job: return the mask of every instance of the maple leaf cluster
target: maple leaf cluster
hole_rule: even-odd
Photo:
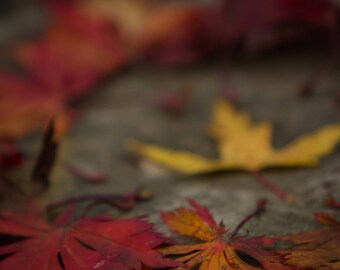
[[[209,210],[193,200],[189,200],[191,208],[179,208],[172,212],[162,212],[161,215],[164,222],[172,231],[181,235],[193,237],[203,242],[192,244],[174,244],[174,241],[154,229],[154,225],[147,221],[145,217],[122,219],[106,215],[88,217],[88,209],[99,203],[105,203],[123,210],[128,210],[139,200],[149,197],[142,192],[119,195],[112,194],[86,195],[66,199],[58,203],[53,203],[43,207],[37,200],[38,193],[33,188],[31,195],[14,211],[0,209],[0,268],[6,270],[24,269],[33,270],[45,269],[62,270],[93,269],[132,270],[173,268],[179,270],[200,268],[200,270],[237,269],[252,270],[258,269],[299,270],[308,269],[339,270],[340,222],[327,213],[316,213],[316,220],[328,228],[305,232],[281,237],[256,237],[240,236],[239,231],[250,219],[260,216],[265,211],[267,200],[258,200],[256,209],[248,215],[232,230],[227,229],[222,222],[218,225]],[[49,185],[49,178],[57,153],[59,140],[65,130],[56,118],[51,122],[42,142],[42,147],[32,173],[31,183],[40,186],[39,192],[44,191]],[[85,201],[92,201],[81,216],[75,214],[75,205]],[[290,243],[290,248],[274,247],[279,242]],[[53,219],[51,210],[63,209]]]
[[[317,213],[316,218],[319,222],[328,227],[320,230],[310,231],[282,237],[252,237],[238,236],[238,231],[250,218],[258,216],[264,211],[265,201],[259,201],[256,210],[248,216],[231,232],[221,223],[217,224],[208,209],[202,206],[193,200],[189,200],[192,209],[184,208],[177,209],[173,212],[163,212],[162,217],[165,223],[173,232],[199,239],[203,243],[193,244],[171,244],[170,240],[154,230],[152,224],[140,218],[122,219],[114,219],[108,216],[101,216],[89,218],[81,218],[69,224],[69,214],[67,210],[59,215],[52,223],[48,223],[41,213],[33,210],[23,213],[16,213],[5,211],[0,212],[0,235],[9,237],[0,246],[0,268],[6,270],[12,270],[22,268],[35,270],[44,269],[66,270],[71,269],[117,269],[128,270],[174,268],[179,270],[200,268],[200,270],[239,269],[249,270],[261,269],[296,270],[300,269],[319,270],[339,270],[340,221],[325,213]],[[281,241],[290,243],[291,248],[276,248],[272,245]]]
[[[0,269],[28,269],[32,270],[45,269],[105,269],[128,270],[155,269],[175,266],[179,264],[164,257],[156,248],[171,241],[153,229],[153,225],[142,218],[120,219],[115,219],[108,215],[97,216],[89,218],[85,216],[89,209],[99,203],[104,203],[125,210],[131,209],[136,201],[146,199],[148,195],[141,191],[131,194],[85,195],[78,197],[73,197],[63,201],[43,206],[37,197],[50,186],[50,175],[55,162],[60,138],[65,130],[63,125],[59,123],[58,119],[54,119],[50,124],[43,139],[41,149],[32,172],[31,181],[32,187],[28,195],[22,197],[22,202],[15,201],[15,210],[0,210]],[[87,201],[91,202],[82,217],[75,217],[75,205]],[[51,218],[53,211],[65,207],[55,218]]]
[[[0,211],[0,235],[4,240],[0,245],[0,269],[11,270],[25,267],[25,269],[117,269],[130,270],[173,268],[180,270],[189,269],[211,270],[220,269],[268,269],[289,270],[308,269],[339,270],[340,222],[330,215],[323,213],[316,214],[317,221],[328,227],[320,230],[309,231],[282,237],[249,237],[239,236],[239,230],[249,220],[262,214],[265,209],[266,201],[260,200],[254,212],[244,218],[234,230],[229,230],[221,223],[217,224],[208,210],[193,200],[189,200],[192,209],[180,208],[172,212],[162,212],[163,222],[174,232],[186,236],[192,236],[203,243],[178,245],[155,230],[153,225],[141,218],[119,219],[110,216],[80,217],[71,222],[74,207],[68,208],[51,221],[45,217],[46,213],[29,204],[24,205],[24,212]],[[209,129],[221,150],[221,161],[209,161],[214,166],[208,169],[229,169],[238,164],[239,168],[251,171],[280,162],[284,165],[315,165],[317,158],[330,152],[340,139],[340,125],[330,125],[311,135],[307,135],[281,150],[274,150],[269,144],[271,132],[269,123],[251,124],[249,115],[237,113],[230,104],[220,100],[214,107],[212,122]],[[55,161],[59,141],[67,128],[62,116],[54,119],[50,124],[44,137],[42,147],[32,174],[32,183],[40,186],[40,190],[45,190],[49,185],[49,177]],[[138,199],[146,198],[141,192],[123,195],[86,195],[67,199],[61,202],[48,205],[47,210],[68,206],[72,206],[85,201],[90,201],[89,207],[103,203],[125,210],[130,209]],[[183,154],[182,162],[189,162],[184,167],[190,169],[190,163],[197,167],[188,173],[201,173],[200,164],[187,153],[174,153],[151,146],[144,146],[134,142],[131,149],[149,158],[168,162],[175,169]],[[243,141],[256,140],[260,146],[254,149]],[[289,248],[275,248],[276,244],[282,242],[291,244]],[[229,158],[235,156],[235,160]]]

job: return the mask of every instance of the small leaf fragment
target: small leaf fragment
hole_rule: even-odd
[[[88,210],[96,205],[100,204],[104,204],[119,208],[121,210],[130,210],[137,202],[149,200],[152,196],[152,193],[147,190],[143,189],[139,189],[133,193],[121,194],[117,194],[113,193],[109,194],[87,194],[78,196],[70,197],[64,200],[57,202],[52,203],[47,206],[47,208],[56,208],[68,206],[77,204],[82,203],[87,203],[86,211]]]
[[[44,135],[40,152],[35,162],[34,167],[32,171],[31,178],[32,182],[38,184],[40,188],[44,189],[48,187],[50,179],[49,178],[55,162],[59,146],[59,142],[69,127],[70,123],[68,117],[64,114],[60,113],[53,118],[50,122],[46,130]]]
[[[104,173],[100,171],[96,170],[85,169],[78,165],[72,163],[69,163],[65,164],[66,169],[76,177],[79,179],[89,183],[96,184],[105,182],[107,179],[107,175]]]
[[[325,204],[329,207],[335,209],[340,209],[340,201],[337,201],[334,197],[330,196],[325,199]]]

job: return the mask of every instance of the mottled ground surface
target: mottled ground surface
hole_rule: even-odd
[[[315,227],[313,220],[313,212],[327,209],[322,202],[327,194],[323,187],[324,183],[330,181],[335,183],[332,189],[335,197],[340,199],[340,146],[315,169],[303,169],[268,170],[263,173],[275,183],[296,197],[295,204],[286,204],[264,189],[254,180],[252,175],[242,172],[225,173],[209,176],[185,177],[164,171],[145,163],[138,167],[131,165],[125,158],[125,142],[129,139],[136,139],[169,147],[188,150],[215,158],[217,154],[213,142],[206,137],[205,131],[210,115],[212,103],[221,87],[221,68],[210,65],[183,71],[162,71],[140,68],[134,68],[111,78],[100,86],[95,93],[83,101],[80,110],[80,118],[65,137],[62,143],[58,163],[53,175],[53,183],[45,199],[53,201],[72,196],[89,193],[130,192],[141,186],[145,187],[154,193],[154,198],[147,202],[139,204],[131,211],[120,216],[129,216],[149,214],[151,220],[159,221],[159,211],[186,205],[186,198],[192,198],[209,207],[218,220],[223,219],[226,226],[234,226],[248,213],[254,208],[255,202],[258,198],[265,197],[269,199],[268,211],[260,219],[251,221],[242,232],[249,230],[251,234],[279,235]],[[303,134],[317,129],[329,123],[340,122],[340,109],[336,106],[334,98],[340,90],[340,81],[339,70],[334,71],[322,82],[313,98],[301,101],[298,97],[298,88],[304,80],[325,58],[320,54],[299,51],[270,55],[244,60],[237,60],[228,70],[228,80],[234,85],[239,97],[237,104],[240,109],[248,111],[255,121],[271,121],[274,126],[274,145],[278,147]],[[175,91],[186,84],[194,88],[194,96],[186,108],[183,117],[175,119],[163,114],[158,110],[150,106],[150,100],[166,90]],[[92,185],[79,181],[64,170],[61,161],[72,161],[100,169],[108,174],[108,181],[102,184]],[[31,154],[36,153],[39,141],[37,135],[25,139],[21,144]],[[2,23],[0,41],[11,38],[11,32],[6,24]],[[111,208],[96,208],[100,211]],[[32,23],[29,27],[34,28],[36,24]],[[38,20],[40,16],[32,16]]]
[[[129,192],[140,186],[146,187],[154,193],[154,200],[138,205],[128,216],[138,214],[151,214],[151,219],[157,219],[159,210],[166,210],[185,205],[185,198],[192,198],[208,206],[219,220],[223,219],[227,225],[233,226],[247,213],[253,209],[256,199],[266,196],[269,200],[269,207],[267,212],[261,219],[252,221],[247,227],[251,232],[261,234],[281,234],[313,227],[313,212],[325,209],[323,201],[327,193],[323,187],[324,183],[329,181],[337,183],[332,189],[336,197],[340,198],[340,148],[336,149],[333,154],[323,159],[319,167],[311,169],[302,169],[268,170],[263,173],[275,183],[296,197],[296,202],[291,205],[284,203],[262,187],[254,180],[253,176],[243,172],[225,173],[209,176],[184,177],[155,168],[149,163],[143,163],[137,168],[125,160],[125,144],[128,139],[136,139],[169,147],[188,150],[210,157],[216,157],[215,145],[205,134],[205,129],[209,120],[212,103],[220,89],[220,69],[212,66],[183,72],[158,72],[151,70],[134,70],[116,77],[106,83],[82,105],[80,120],[73,127],[62,143],[60,158],[64,160],[71,160],[99,168],[108,173],[109,179],[107,183],[94,186],[77,181],[60,167],[53,176],[54,186],[49,194],[52,199],[91,192]],[[335,72],[323,83],[313,98],[303,101],[298,98],[297,89],[305,77],[320,60],[308,55],[287,54],[283,56],[275,56],[237,63],[230,71],[229,76],[239,95],[238,105],[240,109],[247,110],[255,121],[269,120],[274,124],[274,145],[278,147],[303,134],[314,130],[326,124],[340,121],[339,108],[335,105],[334,98],[338,90],[339,78]],[[173,119],[150,106],[150,101],[156,95],[162,94],[159,83],[165,88],[175,90],[184,85],[190,85],[195,89],[194,96],[186,109],[183,118]]]

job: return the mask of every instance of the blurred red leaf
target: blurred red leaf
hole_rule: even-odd
[[[337,26],[339,7],[329,0],[221,0],[211,6],[204,6],[197,4],[183,4],[165,3],[147,0],[143,1],[131,0],[119,1],[97,0],[79,1],[79,8],[91,17],[103,19],[116,23],[120,29],[126,45],[137,59],[145,58],[163,66],[175,66],[195,63],[210,56],[218,54],[226,55],[226,51],[232,48],[241,46],[243,50],[254,52],[297,41],[302,41],[307,37],[318,35],[325,37],[324,42],[328,42],[327,38]]]
[[[87,182],[90,183],[96,184],[105,182],[107,179],[107,175],[103,172],[96,170],[87,169],[83,168],[82,167],[75,164],[68,163],[66,164],[65,165],[66,169],[72,174],[79,179]]]
[[[114,26],[102,21],[98,21],[85,16],[73,4],[60,4],[50,6],[50,12],[53,16],[52,25],[37,40],[20,42],[13,46],[13,58],[21,64],[24,75],[20,76],[9,72],[0,71],[0,114],[0,137],[17,138],[39,127],[43,126],[55,115],[66,110],[69,103],[90,91],[93,86],[101,79],[122,67],[126,60],[124,50]]]
[[[331,196],[330,196],[326,198],[325,203],[328,207],[335,209],[340,209],[340,201],[334,200],[336,199]]]
[[[68,99],[77,97],[89,91],[91,87],[101,79],[110,73],[120,68],[125,61],[124,49],[119,39],[117,31],[114,26],[102,21],[96,20],[82,14],[81,11],[71,4],[60,4],[51,4],[49,10],[54,20],[52,25],[37,41],[23,42],[15,46],[13,50],[14,56],[23,66],[28,72],[31,77],[41,85],[53,92],[58,92],[62,98]]]
[[[286,263],[293,266],[298,266],[303,269],[332,270],[336,270],[340,269],[340,221],[335,219],[334,217],[326,213],[315,213],[315,218],[317,222],[326,226],[323,229],[298,233],[290,236],[284,237],[282,239],[293,243],[297,246],[291,248],[288,252],[284,253],[285,257]]]
[[[19,151],[12,140],[7,140],[3,139],[5,140],[0,141],[0,168],[16,168],[23,164],[25,160],[25,158],[23,154]]]
[[[56,92],[54,94],[32,81],[7,72],[2,72],[0,75],[0,127],[0,138],[17,138],[22,136],[28,132],[39,127],[45,126],[53,116],[64,110],[64,105],[62,100]]]
[[[191,99],[193,94],[193,88],[189,86],[184,86],[180,88],[177,92],[156,97],[153,101],[154,105],[159,108],[163,111],[171,116],[173,116],[177,117],[181,115]]]
[[[138,218],[124,219],[116,219],[99,217],[95,218],[86,218],[78,220],[69,225],[63,224],[69,215],[56,220],[54,224],[48,224],[42,215],[30,211],[18,214],[7,212],[0,212],[0,233],[20,240],[0,245],[0,268],[4,270],[25,269],[61,269],[107,269],[126,270],[130,269],[139,270],[145,267],[160,268],[175,266],[175,263],[163,258],[160,252],[154,249],[166,241],[164,237],[153,230],[153,225]]]

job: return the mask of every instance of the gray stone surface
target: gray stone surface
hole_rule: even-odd
[[[41,7],[37,6],[27,5],[21,8],[14,8],[14,4],[10,8],[1,10],[0,17],[0,46],[6,48],[10,43],[15,41],[21,38],[26,38],[30,37],[46,26],[46,18],[43,13]],[[1,58],[5,55],[6,51],[1,51]]]
[[[140,167],[134,167],[123,158],[125,153],[125,142],[129,139],[136,139],[169,147],[188,150],[211,157],[217,156],[215,146],[205,135],[204,131],[209,120],[212,102],[220,89],[220,68],[209,66],[181,72],[162,72],[154,70],[133,70],[115,77],[105,83],[89,98],[84,100],[81,107],[81,117],[64,139],[61,146],[60,160],[78,162],[99,168],[108,173],[109,179],[106,183],[98,185],[90,185],[75,179],[64,170],[60,163],[53,175],[53,186],[46,196],[46,200],[55,200],[85,193],[129,192],[141,186],[145,187],[153,192],[155,196],[152,200],[138,205],[130,212],[121,216],[129,216],[149,214],[152,221],[159,221],[159,211],[172,209],[186,205],[186,198],[193,198],[211,209],[217,220],[223,220],[227,226],[234,226],[248,213],[253,209],[258,198],[265,197],[269,199],[268,211],[260,219],[251,221],[242,232],[249,230],[251,234],[278,235],[317,227],[313,221],[313,212],[327,209],[323,204],[326,192],[322,185],[330,180],[336,183],[333,189],[334,196],[340,199],[340,151],[339,146],[332,154],[325,158],[317,168],[302,168],[267,170],[263,173],[276,184],[296,197],[296,202],[292,204],[284,203],[257,183],[251,174],[243,172],[228,172],[211,176],[185,177],[156,168],[146,161]],[[274,124],[274,145],[278,147],[307,132],[311,132],[324,125],[340,121],[339,108],[335,105],[334,98],[338,91],[339,80],[338,71],[334,71],[320,86],[313,98],[303,101],[299,99],[297,90],[308,74],[322,61],[322,57],[311,54],[286,53],[282,55],[239,61],[232,67],[228,75],[229,80],[233,83],[239,95],[238,107],[249,112],[255,121],[269,120]],[[170,118],[151,106],[150,101],[154,96],[162,93],[162,89],[176,90],[183,85],[191,85],[195,91],[194,96],[187,108],[183,117],[178,119]],[[97,211],[111,210],[107,208],[97,208]],[[339,216],[340,212],[332,211]],[[31,144],[30,149],[35,150]]]

